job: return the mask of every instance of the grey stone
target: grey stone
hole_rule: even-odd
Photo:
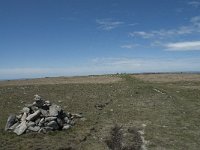
[[[37,110],[37,111],[27,117],[26,120],[31,121],[36,119],[40,114],[41,113],[40,110]]]
[[[30,112],[30,108],[26,107],[24,107],[22,111],[23,111],[23,112],[28,114]]]
[[[67,130],[71,128],[71,126],[67,124],[65,124],[62,129],[65,130]]]
[[[33,112],[36,112],[38,109],[38,107],[34,106],[32,106],[30,107]]]
[[[22,115],[22,114],[18,115],[16,117],[19,121],[21,119]]]
[[[70,119],[67,117],[65,117],[64,120],[65,123],[69,124],[70,123]]]
[[[57,130],[59,127],[57,123],[55,122],[57,121],[52,121],[48,123],[47,126],[50,127],[51,127],[55,130]]]
[[[64,127],[63,126],[63,121],[59,118],[56,119],[56,120],[60,128]]]
[[[23,134],[26,130],[27,128],[26,121],[21,122],[16,128],[15,128],[13,132],[17,134],[18,135],[19,135]]]
[[[40,109],[42,115],[46,117],[49,115],[48,111],[43,109]]]
[[[41,125],[42,127],[45,122],[45,118],[42,118],[39,123],[38,125],[41,127]]]
[[[46,119],[45,117],[45,122],[49,122],[57,119],[57,117],[47,117]]]
[[[43,128],[47,131],[45,132],[51,131],[54,129],[51,127],[45,127]]]
[[[21,118],[21,121],[25,121],[27,117],[27,113],[24,112],[24,113]]]
[[[27,123],[27,127],[34,126],[35,126],[35,122],[30,121],[30,122]]]
[[[47,132],[46,129],[43,128],[39,128],[41,129],[37,132],[40,133],[46,133]]]
[[[44,105],[44,101],[43,100],[40,100],[36,101],[35,107],[36,105],[39,109],[40,108]]]
[[[38,125],[41,120],[41,118],[37,118],[35,121],[35,124]]]
[[[41,97],[40,96],[36,94],[35,96],[34,94],[34,100],[36,101],[41,100]]]
[[[59,112],[61,112],[61,110],[62,110],[60,106],[54,104],[50,106],[49,109],[49,115],[52,116],[58,116]]]
[[[35,127],[30,126],[29,128],[28,126],[28,130],[35,132],[37,132],[41,129],[40,128],[39,126],[33,126]]]
[[[73,118],[81,118],[84,117],[80,114],[72,114]]]
[[[9,130],[13,130],[21,123],[18,122],[16,123],[9,128]]]
[[[45,104],[49,106],[51,105],[50,101],[45,101]]]
[[[16,116],[14,115],[10,115],[7,120],[6,126],[5,127],[5,131],[7,131],[10,127],[16,123]]]

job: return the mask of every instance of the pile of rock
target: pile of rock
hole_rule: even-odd
[[[51,104],[50,101],[46,101],[42,99],[39,95],[35,95],[34,102],[33,104],[28,105],[22,109],[19,115],[10,115],[8,118],[5,128],[6,131],[12,131],[18,135],[29,132],[34,132],[45,133],[49,131],[61,130],[64,129],[66,130],[73,126],[75,122],[74,121],[75,118],[82,118],[81,114],[72,114],[68,112],[66,114],[61,108],[61,107],[55,104]]]

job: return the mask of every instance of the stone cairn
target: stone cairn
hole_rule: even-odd
[[[50,101],[46,101],[42,99],[39,95],[35,95],[34,102],[33,104],[28,105],[22,109],[20,114],[18,115],[11,115],[9,116],[5,127],[5,131],[11,131],[17,134],[18,135],[20,135],[24,133],[31,132],[45,133],[49,131],[62,130],[66,130],[72,127],[75,123],[75,118],[80,118],[83,116],[80,114],[72,114],[68,112],[66,114],[61,108],[61,107],[55,104],[51,104]]]

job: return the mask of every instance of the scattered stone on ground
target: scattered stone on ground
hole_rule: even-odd
[[[35,95],[34,101],[33,104],[26,105],[26,107],[25,107],[21,110],[19,115],[13,115],[13,114],[8,117],[7,122],[5,127],[5,131],[11,131],[17,134],[18,135],[20,135],[24,133],[32,132],[45,133],[49,131],[62,130],[66,130],[72,127],[75,123],[75,118],[82,118],[82,114],[72,114],[68,112],[66,113],[62,110],[61,106],[59,106],[55,104],[51,104],[51,102],[50,101],[46,101],[39,96],[40,95]]]

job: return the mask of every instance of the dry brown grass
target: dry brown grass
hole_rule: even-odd
[[[44,78],[32,79],[18,80],[14,80],[0,81],[0,86],[15,85],[19,86],[24,85],[39,85],[56,84],[86,84],[90,83],[92,84],[99,83],[104,84],[117,82],[122,80],[121,78],[112,76],[90,76],[86,77],[50,77]]]
[[[200,74],[140,74],[136,75],[132,75],[132,76],[145,81],[156,82],[160,83],[171,82],[187,81],[191,82],[190,81],[194,82],[196,81],[200,81]]]

